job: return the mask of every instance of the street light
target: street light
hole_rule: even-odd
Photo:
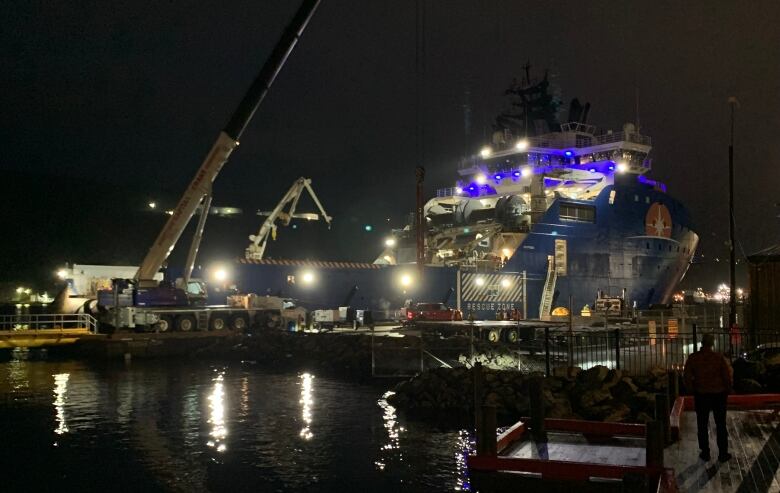
[[[151,209],[155,209],[157,205],[156,202],[152,201],[148,203],[148,207]]]
[[[68,271],[65,269],[59,269],[56,274],[59,279],[62,280],[66,280],[68,275]]]

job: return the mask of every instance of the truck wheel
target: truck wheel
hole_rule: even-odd
[[[173,320],[172,316],[168,315],[161,315],[157,323],[153,324],[153,330],[159,332],[167,332],[171,330],[173,326]]]
[[[497,343],[500,339],[501,333],[500,329],[491,329],[487,331],[487,333],[486,337],[489,342],[493,343]]]
[[[509,343],[516,343],[519,339],[519,335],[517,329],[507,329],[505,332],[504,337],[505,341]]]
[[[244,314],[237,314],[232,316],[230,322],[230,329],[237,331],[242,331],[246,329],[249,325],[247,316]]]
[[[177,331],[186,332],[191,331],[196,328],[197,323],[195,317],[190,314],[185,314],[177,317],[175,321],[175,327]]]
[[[225,329],[228,325],[226,318],[226,316],[222,315],[216,315],[210,318],[209,325],[209,330],[216,331],[220,331]]]
[[[281,316],[275,314],[271,314],[266,317],[264,326],[269,329],[276,329],[282,326],[282,321]]]

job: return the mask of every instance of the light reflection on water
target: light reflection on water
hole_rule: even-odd
[[[66,400],[67,386],[70,375],[67,372],[53,375],[55,385],[53,393],[54,393],[54,400],[53,404],[55,408],[57,425],[54,431],[56,434],[61,435],[69,431],[66,421],[65,406]]]
[[[312,439],[314,435],[311,431],[310,426],[312,422],[312,407],[314,403],[312,395],[312,387],[314,376],[309,373],[300,374],[301,384],[301,394],[300,403],[302,407],[302,418],[304,425],[299,434],[303,439],[308,440]]]
[[[224,378],[224,372],[220,372],[218,376],[214,378],[214,383],[211,394],[208,397],[210,414],[209,415],[208,423],[212,425],[209,435],[211,438],[207,443],[208,446],[213,447],[219,452],[223,452],[227,449],[224,440],[227,434],[227,429],[225,423],[224,386],[223,382]]]
[[[439,430],[425,423],[407,422],[387,401],[386,388],[357,384],[310,373],[284,373],[237,365],[215,368],[199,363],[169,361],[164,364],[133,361],[132,365],[98,366],[40,361],[0,362],[0,414],[9,418],[0,421],[0,435],[12,447],[29,451],[26,456],[17,453],[5,460],[4,490],[24,490],[30,477],[35,477],[36,487],[52,490],[63,487],[62,478],[68,477],[67,490],[110,491],[118,477],[132,477],[137,491],[371,491],[375,493],[467,490],[464,453],[468,446],[468,434]],[[32,474],[27,468],[31,464],[45,463],[49,466]]]

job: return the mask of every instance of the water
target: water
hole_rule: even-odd
[[[469,441],[465,431],[435,429],[432,425],[404,421],[383,398],[385,389],[351,383],[308,372],[280,373],[245,364],[216,365],[205,363],[173,361],[164,363],[135,362],[126,366],[98,367],[80,363],[14,360],[0,364],[0,462],[3,466],[2,491],[212,491],[216,492],[321,491],[455,491],[469,487],[463,460]]]

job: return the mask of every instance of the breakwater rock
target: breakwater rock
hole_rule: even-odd
[[[513,420],[530,414],[529,386],[532,378],[543,378],[543,394],[546,416],[553,418],[583,419],[613,422],[644,423],[653,419],[656,393],[666,392],[668,381],[667,371],[659,368],[653,369],[645,375],[630,377],[625,375],[619,370],[611,370],[603,366],[596,366],[585,371],[575,368],[559,368],[550,378],[538,373],[529,374],[516,371],[482,369],[482,383],[477,398],[478,402],[496,406],[499,417]],[[427,371],[409,380],[401,382],[395,386],[393,395],[388,398],[389,403],[413,416],[430,417],[449,415],[469,416],[473,411],[475,396],[474,380],[476,371],[464,368],[441,368]]]

